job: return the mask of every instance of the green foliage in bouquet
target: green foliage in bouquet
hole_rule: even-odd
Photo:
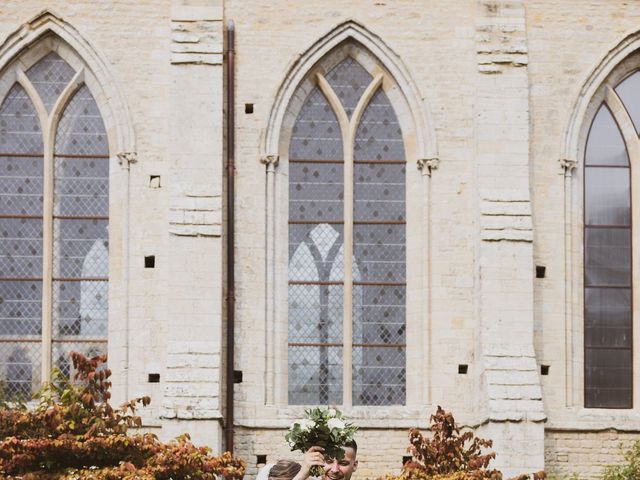
[[[326,459],[340,459],[344,458],[343,446],[353,440],[357,427],[345,421],[341,412],[334,408],[314,408],[305,410],[304,418],[293,423],[285,437],[292,451],[297,450],[305,452],[314,446],[323,447]],[[314,476],[319,476],[323,473],[321,467],[313,466],[310,473]]]
[[[166,444],[150,433],[129,435],[128,428],[142,426],[141,418],[135,414],[138,405],[147,405],[151,400],[146,396],[131,401],[116,410],[109,404],[111,372],[102,366],[106,359],[105,355],[89,359],[79,353],[71,353],[75,374],[73,383],[59,372],[54,372],[54,380],[39,393],[37,406],[28,409],[25,405],[4,403],[0,408],[0,478],[30,480],[66,479],[105,480],[151,480],[196,478],[201,479],[242,479],[245,469],[245,463],[226,453],[219,457],[212,456],[208,448],[194,446],[186,435]]]

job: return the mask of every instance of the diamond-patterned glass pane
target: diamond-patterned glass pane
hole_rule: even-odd
[[[0,158],[0,202],[2,215],[41,215],[43,200],[43,158],[15,157],[5,156]]]
[[[32,396],[34,392],[40,388],[41,362],[41,347],[39,342],[13,342],[9,341],[0,343],[0,398],[4,400],[13,401],[28,401]]]
[[[38,117],[29,97],[20,85],[15,84],[9,91],[0,108],[0,154],[43,154],[43,149],[42,133]]]
[[[107,332],[108,302],[108,236],[106,220],[86,219],[56,219],[54,223],[54,277],[62,279],[54,281],[53,308],[54,333],[60,336],[85,336],[106,338]]]
[[[328,82],[342,103],[346,113],[350,118],[362,95],[373,78],[359,63],[352,58],[348,57],[333,68],[326,76]]]
[[[88,88],[84,85],[75,94],[65,109],[58,126],[55,144],[55,152],[57,156],[74,155],[108,155],[107,137],[101,115],[97,105]]]
[[[405,282],[406,278],[405,272],[406,268],[405,224],[354,225],[354,255],[363,281],[370,282]]]
[[[299,282],[330,282],[343,281],[343,253],[342,249],[343,241],[343,225],[315,224],[292,224],[289,228],[289,280]]]
[[[400,345],[405,343],[405,319],[406,287],[402,285],[354,285],[353,302],[354,316],[353,335],[354,343],[362,344]]]
[[[290,302],[289,313],[289,343],[342,343],[342,294],[342,285],[289,285]]]
[[[42,220],[27,218],[0,218],[0,279],[5,278],[37,278],[42,276]]]
[[[50,111],[58,98],[66,86],[71,80],[75,73],[72,67],[55,52],[51,52],[30,68],[26,73],[29,79],[38,93],[48,111]]]
[[[354,160],[405,160],[404,147],[401,128],[393,108],[388,98],[381,88],[373,96],[369,104],[366,108],[356,132],[354,155]]]
[[[344,215],[343,206],[344,187],[343,182],[343,164],[303,163],[290,163],[289,180],[289,212],[290,220],[312,220],[320,222],[341,221]]]
[[[109,158],[79,158],[55,157],[55,193],[54,214],[64,216],[108,216]]]
[[[56,338],[72,336],[99,338],[106,338],[107,334],[108,306],[108,281],[96,281],[84,280],[69,282],[54,281],[53,285],[54,289],[53,317],[54,327],[54,334]]]
[[[94,219],[55,219],[54,224],[54,277],[73,278],[83,278],[108,277],[108,240],[107,221]]]
[[[388,405],[405,404],[405,393],[406,241],[405,211],[406,197],[406,165],[402,163],[405,157],[401,130],[390,102],[383,91],[379,89],[366,109],[357,131],[354,158],[361,163],[354,164],[354,256],[361,279],[354,278],[353,299],[353,398],[356,405]]]
[[[401,347],[367,347],[353,347],[353,405],[402,405],[406,402],[405,349]]]
[[[290,346],[288,352],[289,374],[289,403],[298,405],[337,404],[342,403],[342,347]]]
[[[293,127],[288,159],[315,160],[343,160],[343,148],[341,131],[336,117],[328,102],[318,87],[314,87],[304,103]]]
[[[11,336],[38,336],[41,332],[42,314],[41,316],[42,281],[0,281],[0,337]]]
[[[332,395],[341,395],[340,384],[335,384],[341,377],[341,372],[332,372],[340,363],[340,359],[329,360],[336,355],[341,355],[342,350],[324,344],[342,344],[343,308],[343,287],[341,282],[343,277],[342,225],[318,224],[291,224],[289,234],[289,250],[290,254],[289,267],[289,344],[310,344],[308,345],[290,345],[289,350],[289,395],[291,404],[318,403],[327,403]]]
[[[342,159],[342,139],[335,116],[321,92],[316,87],[308,97],[294,125],[289,157],[289,403],[304,404],[340,402],[341,383],[335,388],[336,400],[329,399],[333,395],[330,351],[339,350],[336,366],[340,364],[343,315],[343,223],[344,170],[341,163],[331,162]],[[367,405],[403,404],[405,400],[406,231],[405,226],[406,183],[402,132],[391,103],[381,88],[366,107],[356,134],[354,177],[348,179],[354,186],[353,304],[354,380],[352,387],[356,404]],[[372,78],[362,66],[349,57],[326,75],[327,79],[350,116]],[[336,372],[336,379],[341,382],[341,372]],[[319,136],[318,130],[332,135]]]
[[[371,162],[370,163],[354,165],[354,221],[405,221],[405,173],[406,169],[405,164],[388,164]]]

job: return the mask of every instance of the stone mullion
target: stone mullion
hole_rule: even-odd
[[[328,100],[338,120],[341,130],[343,141],[343,160],[344,164],[343,179],[344,193],[343,210],[343,265],[344,269],[343,276],[343,400],[343,406],[351,406],[352,402],[352,297],[353,285],[352,270],[353,248],[353,137],[351,133],[351,125],[341,102],[325,78],[319,72],[316,77],[319,87]]]
[[[41,338],[41,381],[46,382],[50,380],[51,364],[51,335],[52,301],[53,236],[53,148],[49,125],[50,117],[40,97],[26,75],[22,70],[17,70],[17,76],[18,82],[24,89],[34,106],[41,126],[43,137],[43,205],[42,214],[43,224],[42,279]]]

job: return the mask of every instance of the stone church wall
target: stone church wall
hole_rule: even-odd
[[[508,0],[358,1],[230,0],[87,1],[5,0],[0,7],[0,41],[48,8],[72,27],[104,58],[128,107],[135,138],[135,155],[121,167],[113,155],[111,217],[128,217],[129,228],[111,230],[109,348],[116,400],[150,394],[153,404],[143,412],[146,427],[167,438],[189,430],[195,440],[222,450],[224,349],[223,344],[224,129],[223,22],[232,18],[236,25],[236,231],[237,327],[235,368],[243,371],[243,382],[235,386],[237,434],[235,451],[249,462],[249,476],[257,472],[257,455],[267,455],[267,461],[292,456],[283,440],[284,430],[303,408],[287,406],[285,381],[269,370],[285,356],[269,339],[286,348],[286,303],[276,304],[278,332],[267,331],[268,241],[280,249],[287,218],[274,218],[279,227],[267,240],[267,188],[267,169],[272,168],[280,189],[272,196],[276,207],[286,199],[287,166],[275,164],[265,138],[276,98],[302,56],[338,27],[353,22],[392,60],[403,66],[434,137],[427,155],[407,157],[407,178],[415,215],[429,227],[409,230],[410,253],[429,274],[411,277],[417,305],[408,336],[420,347],[409,353],[407,407],[352,408],[347,414],[360,426],[361,478],[400,468],[409,426],[424,426],[438,404],[453,412],[462,425],[480,426],[480,436],[500,435],[497,445],[535,445],[529,459],[512,451],[497,463],[506,468],[532,469],[543,464],[551,474],[576,472],[591,476],[617,456],[617,444],[640,437],[639,411],[595,412],[582,408],[581,292],[571,287],[581,285],[581,203],[580,151],[567,154],[566,139],[570,117],[586,79],[616,45],[638,29],[640,12],[634,2],[582,0]],[[275,277],[286,280],[287,259],[275,258]],[[546,266],[545,278],[534,279],[535,266]],[[155,268],[145,268],[145,257],[155,256]],[[160,383],[149,383],[149,374],[160,374]],[[549,367],[548,375],[539,375],[541,364]],[[469,365],[467,374],[459,374],[459,365]],[[575,161],[578,169],[564,168]]]

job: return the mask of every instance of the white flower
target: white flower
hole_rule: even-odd
[[[300,423],[300,427],[302,431],[309,431],[316,426],[316,425],[315,421],[308,419],[302,419]]]
[[[328,413],[329,417],[334,418],[336,417],[337,413],[337,411],[335,409],[331,408],[329,410],[328,408]]]
[[[336,418],[332,418],[328,420],[327,425],[328,426],[330,430],[336,429],[341,430],[345,428],[345,423],[341,420]]]

